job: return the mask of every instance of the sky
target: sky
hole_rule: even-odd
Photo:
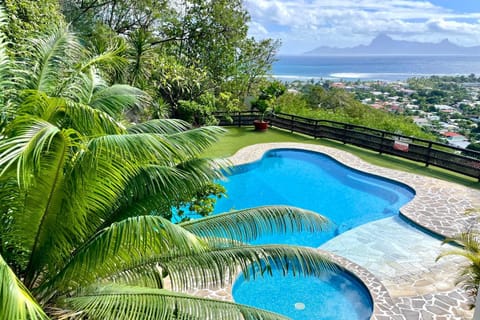
[[[480,0],[335,0],[244,0],[244,4],[250,15],[249,34],[259,40],[266,38],[280,39],[282,43],[279,54],[300,54],[320,46],[341,47],[351,47],[362,44],[366,45],[379,34],[386,34],[397,40],[404,40],[424,42],[439,42],[445,38],[458,45],[465,46],[480,45]]]

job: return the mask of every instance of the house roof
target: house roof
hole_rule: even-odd
[[[444,135],[446,137],[454,137],[461,136],[461,134],[454,132],[445,132],[441,134]]]

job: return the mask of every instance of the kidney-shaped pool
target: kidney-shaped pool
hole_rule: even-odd
[[[241,209],[265,205],[289,205],[311,210],[327,217],[334,224],[330,231],[314,234],[306,233],[274,236],[259,239],[255,243],[278,243],[317,247],[335,236],[362,224],[395,215],[399,213],[399,208],[411,200],[414,196],[414,191],[407,186],[387,179],[358,171],[343,165],[330,157],[321,153],[292,149],[276,149],[267,152],[260,161],[239,166],[233,168],[226,181],[221,182],[226,188],[228,197],[220,199],[216,205],[214,213],[228,212],[233,209]]]
[[[275,149],[266,153],[260,161],[234,167],[227,180],[220,182],[226,187],[228,196],[219,200],[214,213],[265,205],[289,205],[311,210],[326,216],[333,224],[331,231],[313,234],[309,233],[299,233],[288,235],[276,235],[258,239],[254,243],[278,243],[317,247],[336,236],[359,225],[398,214],[400,208],[414,197],[414,191],[407,186],[394,181],[358,171],[343,165],[329,156],[319,153],[294,149]],[[273,276],[260,277],[246,282],[241,274],[237,279],[232,290],[234,301],[269,310],[300,320],[326,319],[345,320],[359,320],[369,319],[373,309],[371,298],[366,287],[354,276],[344,269],[334,272],[328,271],[321,277],[284,276],[281,272],[273,270]]]

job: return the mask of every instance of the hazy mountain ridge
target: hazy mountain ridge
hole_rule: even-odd
[[[338,48],[322,46],[316,48],[303,54],[308,55],[324,56],[331,55],[480,55],[480,46],[468,47],[464,47],[451,43],[447,38],[437,43],[429,43],[409,41],[399,40],[394,40],[389,36],[384,34],[380,34],[368,45],[363,45],[347,48]]]

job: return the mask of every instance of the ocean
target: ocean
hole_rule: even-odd
[[[364,81],[373,80],[392,81],[403,80],[414,77],[427,77],[433,75],[466,75],[473,74],[480,77],[480,56],[365,56],[293,56],[279,55],[273,66],[273,76],[279,80],[286,81],[301,80],[305,81],[313,79],[315,81],[322,79],[353,81],[359,80]]]

